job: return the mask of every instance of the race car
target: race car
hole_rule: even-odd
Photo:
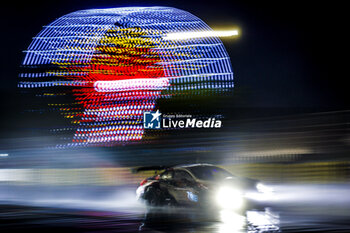
[[[186,206],[211,207],[217,208],[238,210],[252,205],[252,201],[249,197],[259,194],[265,195],[270,194],[273,190],[269,187],[256,180],[249,179],[235,176],[224,169],[210,164],[190,164],[191,165],[168,166],[143,167],[136,169],[137,172],[151,170],[164,171],[151,177],[144,179],[140,184],[136,191],[137,198],[144,201],[149,206],[163,206],[167,205]]]

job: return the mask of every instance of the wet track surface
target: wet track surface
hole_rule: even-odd
[[[39,232],[46,232],[50,230],[69,232],[350,232],[349,219],[340,217],[327,218],[320,216],[300,216],[296,213],[280,212],[267,212],[250,211],[245,214],[227,213],[227,216],[205,216],[201,213],[194,213],[190,211],[179,210],[173,213],[165,213],[161,210],[157,213],[140,214],[121,212],[114,212],[86,210],[66,209],[1,205],[0,220],[1,228],[6,231],[30,229]]]
[[[344,194],[348,193],[349,189],[345,186],[334,190],[333,195],[326,200],[326,196],[322,197],[322,192],[318,191],[318,198],[313,195],[313,198],[307,199],[307,192],[311,192],[315,187],[308,189],[304,187],[303,200],[288,200],[288,195],[280,194],[282,202],[269,203],[267,208],[260,210],[251,210],[238,213],[226,210],[208,212],[187,208],[155,208],[148,210],[142,205],[134,201],[134,197],[128,197],[128,192],[132,193],[133,187],[123,187],[123,195],[121,190],[117,190],[117,194],[107,195],[107,189],[103,190],[102,194],[94,193],[90,190],[83,190],[99,200],[88,199],[86,194],[75,199],[67,199],[73,192],[68,192],[66,197],[61,192],[51,199],[47,197],[37,201],[31,200],[28,188],[22,193],[27,193],[27,200],[13,197],[10,187],[2,188],[2,192],[12,196],[12,201],[2,201],[0,205],[0,224],[1,232],[6,232],[28,230],[39,232],[57,231],[64,232],[222,232],[346,232],[350,232],[350,217],[349,198],[341,198]],[[16,187],[15,193],[20,193]],[[34,196],[38,196],[37,190]],[[298,196],[294,192],[292,196]]]

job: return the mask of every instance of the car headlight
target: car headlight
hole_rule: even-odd
[[[257,190],[262,193],[272,193],[273,191],[273,189],[272,188],[265,185],[261,183],[258,183],[256,186]]]
[[[243,203],[243,197],[241,192],[240,191],[240,190],[230,187],[221,187],[216,194],[216,202],[219,206],[220,207],[224,209],[238,209],[242,207]]]

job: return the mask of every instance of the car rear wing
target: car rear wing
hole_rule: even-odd
[[[136,173],[144,171],[153,171],[151,170],[158,171],[163,170],[171,168],[171,166],[147,166],[143,167],[133,168],[132,171],[134,173]]]

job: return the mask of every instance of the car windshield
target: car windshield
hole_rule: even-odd
[[[225,179],[229,177],[233,177],[233,175],[227,171],[221,168],[214,166],[193,166],[195,167],[190,167],[188,168],[192,173],[195,177],[201,180],[220,180]]]

